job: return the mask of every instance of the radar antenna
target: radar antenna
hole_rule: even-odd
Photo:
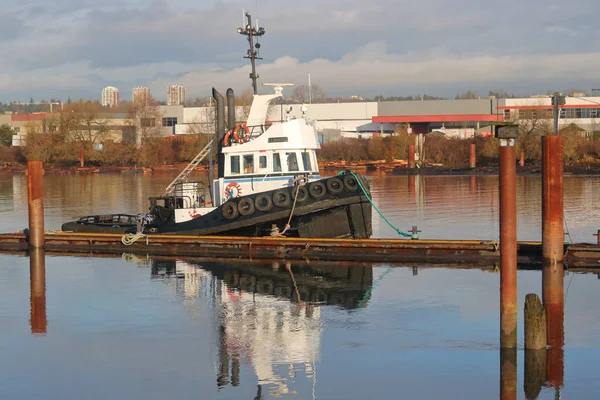
[[[259,77],[256,73],[256,66],[255,60],[263,60],[259,56],[260,43],[258,43],[258,37],[265,35],[265,29],[259,26],[253,27],[251,16],[247,11],[245,15],[247,22],[245,26],[237,28],[237,32],[245,36],[247,36],[249,44],[249,48],[247,56],[243,57],[251,60],[252,70],[250,74],[250,78],[252,81],[253,91],[255,95],[258,94],[257,87],[257,80]],[[255,45],[254,41],[255,36],[257,39]]]

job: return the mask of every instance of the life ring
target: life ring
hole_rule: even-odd
[[[231,182],[225,187],[224,194],[225,198],[228,199],[236,197],[240,197],[242,194],[242,187],[236,182]]]
[[[236,126],[233,132],[234,138],[237,142],[238,143],[243,143],[247,141],[250,132],[246,124],[241,124]]]
[[[241,301],[242,295],[242,290],[239,290],[239,294],[236,294],[236,293],[232,291],[231,286],[230,288],[228,285],[227,290],[228,295],[233,302],[239,302],[240,299]]]
[[[230,141],[231,137],[232,133],[233,135],[233,130],[229,129],[231,130],[228,130],[224,137],[223,141],[223,145],[227,147],[231,145]]]

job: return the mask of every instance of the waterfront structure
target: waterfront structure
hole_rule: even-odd
[[[138,104],[145,105],[149,104],[151,97],[151,93],[149,88],[147,87],[139,86],[132,89],[132,101],[134,104]]]
[[[101,98],[101,102],[102,106],[114,107],[118,105],[119,101],[119,91],[116,87],[108,86],[102,90]]]
[[[176,85],[172,85],[167,88],[167,105],[184,105],[186,101],[186,89],[184,86]]]

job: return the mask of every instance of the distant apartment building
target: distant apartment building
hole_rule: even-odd
[[[113,107],[117,106],[119,102],[119,91],[116,87],[108,86],[109,87],[105,87],[102,91],[102,97],[101,102],[102,106],[106,106]]]
[[[185,105],[186,99],[186,89],[184,86],[176,85],[172,85],[167,88],[167,105]]]
[[[147,87],[139,86],[132,89],[132,102],[136,104],[148,104],[150,101],[151,97],[151,93],[149,88]]]

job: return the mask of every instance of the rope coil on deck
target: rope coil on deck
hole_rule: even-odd
[[[124,235],[121,240],[122,243],[126,246],[130,246],[136,242],[137,241],[143,238],[146,238],[146,245],[150,244],[149,243],[149,239],[148,235],[147,235],[139,233],[132,234],[134,233],[131,233]]]

